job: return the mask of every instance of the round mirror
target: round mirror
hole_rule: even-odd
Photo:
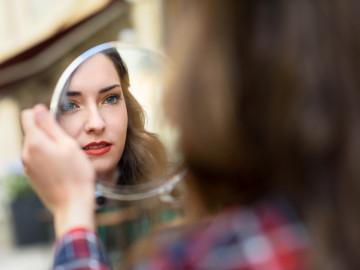
[[[103,198],[130,201],[152,197],[156,195],[163,195],[167,196],[186,173],[186,169],[182,167],[181,157],[176,152],[174,146],[177,139],[177,132],[167,124],[162,108],[161,101],[164,91],[165,73],[172,69],[170,62],[162,53],[134,45],[126,44],[119,42],[109,42],[95,47],[85,52],[73,61],[63,73],[58,81],[51,100],[50,109],[54,116],[65,131],[79,143],[79,147],[86,153],[94,167],[97,174],[96,195],[100,206]]]

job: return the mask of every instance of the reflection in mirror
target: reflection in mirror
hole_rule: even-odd
[[[141,183],[161,176],[165,171],[166,158],[165,149],[156,134],[146,131],[145,126],[144,111],[139,103],[129,91],[129,77],[127,69],[124,63],[116,49],[110,48],[87,59],[77,68],[67,83],[68,87],[64,90],[64,94],[59,105],[58,118],[60,124],[68,134],[74,138],[89,158],[93,165],[99,178],[103,181],[111,183],[124,185]]]
[[[98,177],[97,186],[98,195],[120,200],[136,200],[154,196],[171,191],[176,183],[184,177],[185,171],[180,167],[181,159],[174,150],[174,146],[176,139],[176,131],[172,130],[165,122],[160,101],[164,90],[165,71],[169,70],[169,61],[160,53],[134,46],[117,42],[112,42],[99,45],[86,52],[74,61],[61,76],[54,92],[51,104],[51,109],[62,127],[79,145],[87,155],[95,168]]]

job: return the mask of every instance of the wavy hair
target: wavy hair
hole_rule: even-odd
[[[120,171],[120,175],[118,179],[117,184],[121,185],[136,184],[152,179],[161,175],[165,170],[167,160],[165,148],[158,138],[157,134],[149,132],[145,128],[145,114],[142,107],[129,90],[130,82],[128,71],[126,65],[118,52],[114,47],[101,52],[111,59],[119,75],[122,89],[126,105],[128,117],[128,123],[126,140],[123,154],[118,164]]]
[[[312,262],[313,269],[357,269],[360,264],[360,180],[360,119],[360,0],[327,1],[299,0],[251,0],[222,2],[208,0],[204,1],[187,1],[185,26],[182,32],[171,30],[175,35],[175,55],[179,55],[182,64],[172,90],[166,103],[173,118],[180,128],[181,145],[187,164],[195,176],[194,185],[209,211],[218,211],[232,204],[250,204],[273,192],[280,193],[293,203],[302,216],[309,228],[314,246]],[[187,43],[178,41],[185,36]]]

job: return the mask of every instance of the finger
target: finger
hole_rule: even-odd
[[[27,134],[33,129],[34,129],[35,124],[34,119],[33,110],[31,109],[27,109],[23,111],[22,110],[21,117],[21,122],[24,133]]]
[[[32,109],[25,109],[21,114],[21,121],[24,132],[24,138],[23,143],[31,141],[38,141],[42,142],[42,140],[49,140],[46,137],[45,133],[36,125],[35,120],[34,110]]]
[[[23,141],[22,151],[21,155],[22,161],[25,166],[34,159],[34,155],[38,155],[41,151],[41,149],[51,149],[53,152],[55,145],[53,139],[51,138],[36,125],[35,120],[34,109],[26,109],[21,114],[21,120],[25,135]]]
[[[40,137],[49,136],[49,134],[44,129],[44,125],[46,124],[38,125],[43,122],[41,121],[45,118],[46,118],[49,113],[45,105],[41,104],[37,104],[39,105],[35,105],[33,109],[28,109],[24,110],[21,114],[21,121],[24,132],[24,142],[29,136],[32,139]],[[50,139],[54,139],[51,137],[50,135]]]
[[[38,128],[35,122],[34,115],[34,111],[31,109],[26,109],[28,110],[24,110],[21,114],[21,123],[23,128],[24,134],[23,143],[23,147],[24,147],[38,143],[45,143],[48,139],[43,137],[46,135]]]
[[[23,167],[23,171],[25,175],[28,175],[28,170],[27,166],[24,165]]]
[[[63,130],[50,113],[46,106],[42,104],[39,104],[34,107],[34,113],[36,121],[36,123],[42,131],[52,138],[54,140],[59,141],[63,140],[68,136]]]

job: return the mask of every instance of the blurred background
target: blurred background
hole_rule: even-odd
[[[54,240],[51,217],[32,191],[24,176],[20,157],[22,134],[19,119],[21,110],[31,107],[39,102],[49,105],[53,89],[59,77],[69,63],[86,50],[98,44],[115,40],[134,42],[149,48],[164,51],[167,43],[168,23],[176,18],[174,3],[170,0],[64,0],[60,1],[50,0],[0,0],[0,126],[1,130],[0,135],[0,260],[2,269],[49,269],[52,258]]]

